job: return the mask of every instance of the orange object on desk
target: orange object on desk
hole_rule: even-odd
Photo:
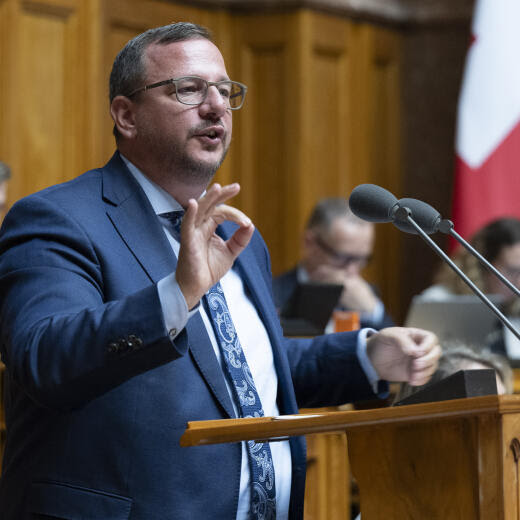
[[[336,332],[343,332],[357,330],[360,328],[360,319],[359,312],[355,311],[343,311],[337,310],[333,312],[334,330]]]

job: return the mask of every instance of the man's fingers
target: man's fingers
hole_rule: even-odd
[[[411,341],[406,341],[406,353],[414,357],[419,357],[423,356],[433,349],[439,344],[437,336],[433,333],[422,329],[412,328],[406,328],[407,336]]]
[[[250,218],[246,216],[243,212],[234,207],[223,204],[219,204],[214,210],[212,214],[212,218],[216,221],[217,225],[225,221],[231,221],[236,223],[240,226],[248,227],[252,224]]]
[[[411,360],[410,367],[410,374],[409,381],[411,385],[418,386],[425,384],[436,370],[438,365],[438,361],[441,355],[442,351],[440,346],[437,344],[424,355],[420,357]]]
[[[198,204],[199,206],[197,214],[197,222],[199,223],[204,221],[212,216],[217,206],[237,195],[240,190],[240,185],[236,183],[224,186],[217,183],[210,187],[204,196],[199,199]]]
[[[226,243],[232,255],[236,258],[248,244],[252,237],[254,230],[254,225],[250,222],[249,226],[242,226],[230,237]]]

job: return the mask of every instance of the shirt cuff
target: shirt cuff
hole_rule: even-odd
[[[189,312],[186,301],[175,277],[175,273],[172,273],[161,280],[157,283],[157,288],[165,325],[168,336],[172,340],[183,330],[190,317],[198,311],[199,303]]]
[[[389,396],[388,385],[384,384],[384,381],[380,379],[376,371],[368,357],[366,349],[366,341],[369,336],[377,332],[376,330],[369,328],[364,328],[359,331],[357,340],[356,353],[360,364],[371,386],[373,391],[379,398],[383,399]]]

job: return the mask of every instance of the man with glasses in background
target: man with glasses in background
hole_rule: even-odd
[[[310,282],[342,285],[343,287],[337,306],[339,310],[357,311],[359,313],[361,326],[379,329],[393,326],[393,320],[387,312],[373,285],[363,278],[362,271],[370,260],[373,250],[375,232],[373,224],[360,219],[352,213],[345,198],[333,197],[320,200],[314,208],[307,223],[303,236],[303,254],[299,265],[273,279],[274,302],[281,311],[295,292],[299,284]]]
[[[20,200],[7,215],[0,236],[0,325],[2,357],[6,365],[6,408],[7,440],[0,489],[1,520],[63,519],[200,520],[302,519],[306,456],[302,437],[273,443],[262,441],[183,448],[178,442],[189,421],[297,413],[299,406],[322,406],[369,398],[386,389],[388,379],[423,384],[435,370],[440,351],[435,335],[416,329],[389,328],[385,331],[336,334],[313,339],[284,339],[272,299],[269,258],[265,244],[247,216],[225,203],[240,191],[238,184],[208,186],[231,142],[232,112],[241,108],[247,88],[228,78],[223,58],[206,29],[186,22],[146,31],[129,42],[115,59],[110,80],[110,107],[118,150],[105,166]]]

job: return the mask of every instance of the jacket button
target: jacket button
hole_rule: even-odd
[[[129,335],[128,338],[128,345],[130,349],[135,350],[139,349],[141,347],[143,343],[142,339],[138,337],[135,335]]]
[[[118,343],[112,342],[108,345],[108,349],[107,349],[109,353],[117,353],[119,349]]]
[[[172,340],[176,337],[177,333],[177,329],[175,328],[173,328],[169,330],[168,334],[170,339]]]
[[[119,352],[123,353],[127,351],[129,346],[127,340],[124,338],[122,338],[118,340],[118,348]]]

